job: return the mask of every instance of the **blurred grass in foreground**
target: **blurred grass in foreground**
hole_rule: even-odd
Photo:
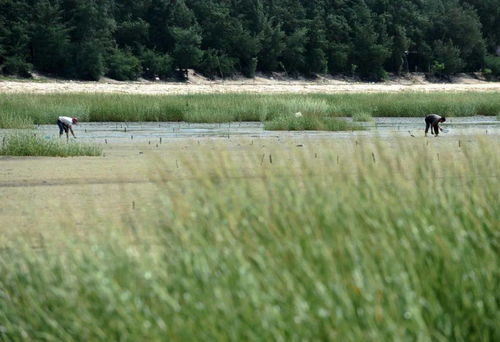
[[[66,137],[59,139],[37,137],[35,133],[16,133],[5,136],[2,140],[2,144],[0,150],[0,155],[17,156],[55,156],[59,157],[82,156],[98,156],[102,155],[102,148],[96,145],[76,143],[72,140],[66,142]]]
[[[22,94],[0,94],[0,128],[23,128],[31,124],[54,124],[58,116],[78,117],[82,121],[116,121],[120,122],[159,121],[215,122],[248,121],[271,121],[300,112],[305,116],[320,117],[324,120],[328,118],[343,116],[358,116],[363,112],[363,120],[372,116],[377,117],[382,116],[425,117],[429,112],[447,116],[496,115],[500,114],[500,97],[498,93],[473,92],[459,93],[408,93],[344,94],[311,94],[307,95],[295,94],[267,95],[245,94],[219,94],[167,95],[163,96],[147,95],[89,94],[54,94],[44,95]],[[329,125],[323,125],[323,129],[329,129]]]
[[[66,234],[55,234],[55,227],[41,237],[36,248],[25,238],[14,239],[0,250],[0,340],[280,340],[399,341],[404,340],[435,341],[494,341],[499,339],[500,293],[499,169],[498,139],[493,137],[455,147],[433,140],[401,140],[394,144],[361,140],[347,149],[337,144],[317,145],[307,148],[266,152],[256,147],[242,156],[223,149],[212,150],[173,161],[173,155],[156,160],[151,167],[151,179],[158,185],[153,204],[132,210],[122,218],[122,224],[104,224],[80,237],[70,232],[73,224],[69,219]],[[174,178],[172,170],[183,169],[182,175]],[[78,207],[92,215],[94,209]]]

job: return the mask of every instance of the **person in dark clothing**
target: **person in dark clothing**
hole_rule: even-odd
[[[445,122],[446,120],[445,116],[442,117],[436,114],[430,114],[425,117],[426,128],[425,129],[425,135],[426,137],[430,126],[431,130],[431,134],[435,134],[436,138],[438,136],[440,129],[442,132],[442,127],[439,127],[439,123]]]

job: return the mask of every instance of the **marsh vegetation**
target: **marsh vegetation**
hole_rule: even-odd
[[[102,148],[94,144],[86,144],[78,143],[73,140],[67,142],[66,139],[49,138],[41,137],[32,132],[28,133],[24,132],[25,133],[17,133],[5,136],[2,139],[2,144],[0,148],[0,155],[13,156],[55,156],[59,157],[82,156],[97,156],[102,155]]]
[[[374,340],[497,340],[498,328],[500,254],[498,229],[500,161],[496,136],[453,145],[441,140],[398,140],[396,154],[394,141],[364,140],[342,144],[336,143],[315,144],[309,148],[278,148],[266,150],[248,143],[243,154],[224,147],[198,148],[182,156],[174,152],[150,161],[151,180],[155,187],[147,203],[132,193],[115,194],[131,203],[119,220],[96,218],[94,205],[79,205],[78,210],[86,220],[96,219],[96,224],[81,232],[70,220],[49,227],[22,234],[14,227],[16,233],[0,250],[0,288],[2,296],[0,337],[5,340],[39,339],[134,340],[227,340],[341,340],[345,341]],[[96,199],[95,206],[106,203]]]
[[[391,94],[387,93],[367,94],[319,94],[301,95],[293,94],[271,95],[243,94],[175,95],[156,96],[148,95],[81,94],[34,95],[30,94],[0,94],[0,128],[25,128],[34,124],[53,124],[59,115],[77,117],[82,121],[98,122],[102,121],[127,122],[152,121],[177,121],[214,123],[240,121],[260,121],[268,123],[265,127],[283,129],[294,128],[335,130],[352,129],[353,125],[339,124],[335,117],[353,117],[357,120],[364,121],[372,117],[386,116],[391,117],[423,117],[430,113],[448,116],[498,115],[500,111],[500,98],[497,93],[469,93],[403,93]],[[298,119],[292,118],[295,112],[301,112],[304,118]]]

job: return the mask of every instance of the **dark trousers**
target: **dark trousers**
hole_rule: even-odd
[[[431,134],[435,134],[437,135],[439,134],[438,123],[435,122],[431,119],[426,118],[425,121],[426,125],[425,134],[427,134],[429,129],[430,127],[431,129]]]
[[[69,128],[66,124],[59,120],[57,120],[57,124],[59,128],[59,134],[62,135],[63,133],[63,131],[67,133],[68,133]]]

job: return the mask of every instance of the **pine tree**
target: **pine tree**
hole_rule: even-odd
[[[280,25],[272,26],[270,20],[265,20],[262,31],[260,35],[260,44],[261,48],[258,57],[258,69],[266,72],[278,71],[280,67],[279,65],[285,46],[285,34]]]
[[[24,76],[29,76],[32,66],[28,61],[29,55],[29,48],[30,36],[29,23],[31,19],[31,13],[29,5],[25,1],[11,0],[4,0],[0,2],[0,44],[1,48],[0,63],[0,71],[5,74]]]
[[[62,21],[62,12],[58,1],[40,0],[34,7],[34,16],[31,31],[31,56],[33,65],[38,71],[56,74],[61,74],[65,69],[68,62],[68,51],[70,43],[69,39],[68,28]]]

